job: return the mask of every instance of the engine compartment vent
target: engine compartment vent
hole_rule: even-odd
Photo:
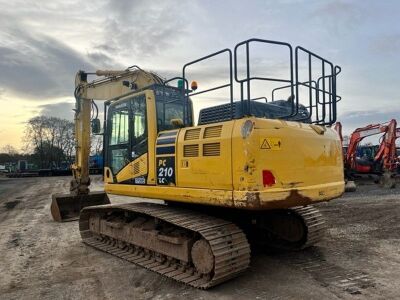
[[[215,126],[207,127],[205,128],[203,138],[216,138],[221,137],[222,127],[222,125],[218,125],[220,126]]]
[[[133,166],[133,171],[135,175],[139,173],[140,171],[140,162],[135,162]]]
[[[184,156],[185,157],[198,157],[199,155],[199,145],[197,144],[193,144],[189,145],[184,145],[184,150],[183,148]]]
[[[220,156],[220,143],[205,143],[207,144],[203,144],[203,156]]]
[[[188,140],[192,140],[199,139],[200,135],[201,128],[196,128],[198,129],[190,129],[185,132],[185,138],[183,139]]]

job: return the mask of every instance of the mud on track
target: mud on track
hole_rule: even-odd
[[[290,253],[254,253],[250,269],[240,277],[207,291],[197,290],[162,277],[118,258],[96,250],[81,243],[76,221],[60,224],[52,222],[49,210],[52,192],[68,191],[69,177],[49,177],[45,178],[32,178],[0,179],[0,299],[177,299],[181,298],[198,299],[363,299],[400,299],[400,197],[400,188],[393,190],[383,190],[374,185],[360,186],[357,192],[346,194],[343,198],[318,205],[326,218],[330,228],[325,239],[318,245],[302,252]],[[100,177],[94,179],[94,189],[101,189]],[[123,202],[126,197],[111,197],[111,202]]]

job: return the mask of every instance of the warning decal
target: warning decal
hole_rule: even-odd
[[[282,146],[281,139],[279,138],[260,138],[260,149],[267,150],[281,150],[281,144]]]
[[[261,147],[259,148],[264,149],[271,149],[271,147],[268,142],[267,139],[264,138],[263,140],[262,138]]]

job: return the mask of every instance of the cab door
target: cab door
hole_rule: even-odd
[[[148,113],[146,97],[146,93],[141,93],[132,97],[120,101],[114,104],[110,107],[108,121],[108,131],[107,163],[113,174],[115,183],[132,184],[147,184],[149,172],[149,165],[151,158],[149,162],[149,144],[153,143],[149,140],[149,129],[147,113]]]
[[[131,109],[131,124],[130,133],[131,143],[130,141],[131,149],[131,155],[132,161],[139,157],[143,155],[148,153],[148,140],[146,114],[146,98],[144,94],[139,96],[135,97],[130,101]]]
[[[128,101],[124,101],[124,102],[114,106],[110,107],[109,114],[108,123],[107,164],[111,170],[114,175],[118,174],[120,170],[130,162],[131,155],[130,153],[131,145],[130,147],[129,134],[130,106]]]

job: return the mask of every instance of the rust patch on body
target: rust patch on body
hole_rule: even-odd
[[[290,207],[307,205],[322,201],[327,201],[325,200],[319,200],[321,201],[313,200],[308,197],[301,195],[297,189],[292,189],[287,197],[282,199],[275,199],[267,200],[263,201],[260,197],[260,192],[246,192],[244,200],[236,202],[236,207],[245,209],[254,210],[279,209],[290,208]]]
[[[291,201],[301,201],[312,202],[312,199],[308,197],[306,197],[300,194],[297,189],[293,189],[292,191],[291,189],[289,196],[284,200]]]
[[[258,192],[247,192],[245,196],[245,207],[248,208],[259,208],[261,205],[260,197],[260,193]]]

